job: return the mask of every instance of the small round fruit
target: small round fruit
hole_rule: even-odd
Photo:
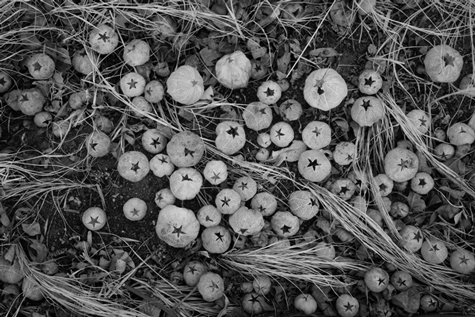
[[[441,161],[447,161],[447,160],[452,158],[455,154],[455,148],[453,145],[446,143],[440,143],[435,147],[434,152]]]
[[[147,157],[142,153],[138,151],[130,151],[124,153],[119,157],[118,162],[118,171],[121,176],[127,180],[133,182],[137,182],[143,179],[147,175],[150,170],[149,161]]]
[[[116,48],[118,44],[118,35],[113,28],[105,24],[100,24],[92,30],[89,36],[89,44],[93,50],[100,54],[109,54],[113,52]]]
[[[143,134],[141,139],[143,148],[148,152],[153,154],[157,154],[161,152],[165,149],[168,140],[166,138],[158,129],[147,129]]]
[[[421,248],[423,241],[423,236],[422,231],[418,228],[412,225],[406,225],[405,227],[400,230],[401,239],[398,243],[400,247],[404,248],[410,252],[416,252]]]
[[[33,120],[36,125],[41,128],[46,127],[52,122],[52,114],[46,111],[41,111],[37,113],[36,113]]]
[[[328,260],[332,260],[335,258],[336,254],[335,248],[332,244],[325,242],[322,241],[317,244],[315,250],[315,255],[319,258],[327,259]]]
[[[176,198],[172,193],[170,189],[171,188],[163,188],[157,192],[155,196],[155,200],[154,200],[157,206],[162,209],[169,205],[173,205],[175,203],[176,199]]]
[[[223,253],[228,250],[232,240],[231,235],[228,229],[219,225],[208,227],[202,231],[201,237],[204,249],[210,253],[215,254],[219,254]]]
[[[358,78],[359,83],[358,87],[361,92],[368,95],[373,95],[375,94],[381,89],[383,81],[380,75],[377,71],[369,69],[366,70],[364,70],[359,76],[359,80]]]
[[[423,134],[427,133],[430,127],[431,123],[431,119],[428,114],[424,111],[419,109],[415,109],[407,113],[407,119],[408,117],[410,123],[412,123],[412,126],[415,127],[420,134]]]
[[[48,79],[53,75],[55,68],[55,63],[51,57],[44,53],[38,53],[33,55],[28,59],[27,63],[27,67],[31,76],[35,79],[40,80]]]
[[[412,287],[413,282],[412,275],[407,272],[403,271],[396,271],[391,277],[391,283],[397,291],[404,291]]]
[[[422,296],[420,300],[420,308],[426,312],[432,312],[436,310],[438,306],[438,300],[433,296],[429,294],[426,294]]]
[[[474,271],[475,267],[475,258],[473,254],[473,253],[463,249],[457,249],[451,254],[450,259],[450,265],[454,271],[455,271],[462,274],[469,274]]]
[[[101,131],[107,134],[108,134],[113,131],[114,126],[113,122],[109,119],[106,117],[102,115],[98,115],[94,120],[94,125]]]
[[[252,315],[253,316],[261,314],[264,310],[264,308],[261,302],[264,298],[256,293],[252,292],[244,295],[242,299],[242,307],[245,312]]]
[[[145,86],[144,91],[144,96],[147,101],[151,103],[156,103],[160,102],[163,98],[164,94],[164,87],[162,83],[161,83],[157,80],[152,80]]]
[[[146,85],[145,80],[143,76],[135,72],[130,72],[123,76],[120,80],[120,87],[123,93],[128,97],[134,97],[139,96],[144,92],[145,86]]]
[[[274,104],[280,99],[282,93],[282,89],[281,88],[276,82],[270,81],[264,81],[259,87],[257,93],[257,98],[258,96],[260,102],[267,104],[267,105]]]
[[[200,208],[197,213],[196,215],[198,220],[202,226],[207,227],[218,226],[222,219],[222,215],[219,211],[215,206],[210,204],[211,205],[206,205]]]
[[[209,302],[213,302],[223,296],[224,292],[224,282],[221,276],[219,274],[208,272],[202,275],[199,280],[197,287],[199,292],[202,296],[205,301]]]
[[[80,73],[84,75],[88,75],[92,73],[96,67],[98,67],[99,60],[96,53],[90,50],[86,51],[84,48],[75,52],[72,58],[72,65],[75,70]]]
[[[124,47],[123,56],[124,62],[132,67],[139,66],[145,64],[149,60],[150,56],[150,47],[148,43],[139,39],[135,39],[130,42]]]
[[[43,110],[43,107],[46,102],[46,99],[40,89],[36,88],[26,89],[21,91],[21,93],[18,98],[18,103],[20,111],[24,114],[29,116],[33,116],[37,113]]]
[[[423,242],[421,249],[421,254],[423,259],[429,263],[434,264],[439,264],[445,261],[448,256],[448,252],[445,243],[439,240],[432,239],[428,239]]]
[[[13,83],[11,78],[6,72],[0,71],[0,94],[2,94],[8,91],[11,87]]]
[[[278,122],[271,127],[270,132],[270,138],[273,144],[274,144],[279,147],[287,147],[294,139],[294,132],[290,124],[289,124],[285,122]]]
[[[147,208],[146,202],[139,198],[135,197],[130,199],[123,205],[123,212],[125,217],[129,220],[134,221],[138,221],[144,218],[146,214]]]
[[[260,295],[266,295],[270,293],[272,286],[272,281],[269,276],[265,275],[260,275],[256,277],[255,278],[252,284],[255,292]]]
[[[107,219],[106,214],[104,210],[98,207],[90,207],[83,213],[82,217],[82,221],[85,227],[90,230],[94,231],[99,230],[103,228],[105,224]]]
[[[58,121],[53,121],[52,126],[52,133],[54,136],[62,139],[62,138],[66,137],[71,127],[71,124],[69,120],[60,120]]]
[[[434,186],[434,180],[431,175],[426,172],[418,172],[411,180],[411,189],[415,192],[419,194],[424,195],[430,192]]]
[[[331,164],[328,158],[326,157],[324,152],[320,150],[307,150],[302,153],[298,161],[298,169],[301,176],[310,181],[318,183],[323,181],[330,175],[331,171]]]
[[[338,314],[342,317],[351,317],[356,316],[359,310],[359,303],[357,299],[348,294],[344,294],[340,295],[336,302],[336,307]]]
[[[317,303],[315,299],[313,298],[311,294],[299,294],[294,300],[294,306],[297,310],[302,311],[305,315],[309,315],[314,313],[317,309]]]
[[[137,96],[132,99],[132,105],[131,109],[135,116],[140,118],[144,117],[148,114],[151,114],[153,111],[152,105],[142,96]]]
[[[382,269],[377,267],[373,267],[365,273],[364,279],[365,285],[366,283],[367,288],[373,292],[378,293],[383,291],[388,287],[389,283],[389,275],[386,271]]]
[[[100,131],[94,131],[88,136],[86,140],[86,144],[87,150],[89,155],[93,157],[102,157],[108,154],[111,143],[110,139],[108,135]]]
[[[202,262],[194,260],[187,263],[184,268],[183,273],[183,277],[185,284],[191,287],[193,287],[197,285],[201,276],[208,271],[206,267]]]

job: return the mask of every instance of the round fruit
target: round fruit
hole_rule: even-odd
[[[373,267],[365,273],[365,275],[364,280],[367,287],[367,288],[373,292],[378,293],[383,291],[388,287],[389,283],[389,277],[388,273],[384,270],[380,268],[376,267]]]
[[[351,317],[356,316],[359,310],[359,303],[357,299],[348,294],[344,294],[340,295],[336,302],[336,306],[338,314],[342,317]]]
[[[434,239],[430,240],[424,241],[421,248],[421,254],[423,259],[428,262],[432,264],[439,264],[445,261],[448,256],[448,252],[445,243],[439,240]]]
[[[450,259],[450,264],[453,270],[459,273],[464,274],[469,274],[474,271],[475,267],[475,258],[473,254],[473,253],[463,249],[457,249],[451,254]]]

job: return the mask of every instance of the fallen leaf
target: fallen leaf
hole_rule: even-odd
[[[465,191],[457,190],[451,188],[446,186],[440,186],[439,189],[448,193],[452,198],[459,199],[463,198],[464,194],[465,196]]]
[[[38,222],[34,222],[30,224],[23,223],[22,226],[23,231],[30,236],[35,236],[41,234],[41,228],[39,223]]]
[[[330,221],[324,217],[319,217],[315,222],[315,226],[316,226],[326,233],[329,234],[330,234],[332,228],[331,227]]]
[[[277,64],[278,70],[284,73],[287,72],[288,66],[290,62],[290,56],[291,58],[290,52],[285,52],[281,57],[277,59]]]
[[[300,43],[298,40],[295,39],[288,42],[289,46],[292,52],[296,54],[300,54],[302,51]]]
[[[282,149],[278,151],[273,151],[270,157],[266,162],[275,162],[275,166],[280,166],[284,161],[291,162],[297,162],[300,156],[307,148],[304,142],[298,140],[294,140],[290,146],[286,148]]]
[[[143,302],[139,304],[138,308],[140,312],[144,313],[151,317],[160,317],[160,316],[162,313],[162,309],[154,304],[153,302],[147,300],[143,300]]]
[[[467,169],[465,163],[461,160],[458,158],[454,157],[444,162],[445,165],[451,169],[456,173],[459,175],[463,175],[466,173]]]
[[[459,208],[454,206],[450,204],[446,204],[436,209],[435,212],[439,215],[448,220],[454,218],[455,215],[460,211]]]
[[[411,192],[408,197],[407,200],[408,203],[412,211],[417,212],[421,212],[425,210],[426,209],[426,205],[424,201],[420,195],[414,192]]]
[[[130,129],[125,129],[123,132],[123,137],[130,145],[134,145],[135,143],[135,136],[133,132],[134,131],[128,130]]]
[[[392,297],[391,302],[392,303],[397,306],[403,308],[406,312],[411,313],[415,313],[419,310],[420,304],[420,292],[415,289],[417,288],[412,287],[407,290],[400,293]]]
[[[200,99],[203,100],[205,100],[212,101],[214,96],[214,91],[212,86],[209,86],[204,92]]]
[[[459,223],[461,218],[463,214],[463,212],[461,212],[457,213],[454,217],[454,223],[457,224]]]
[[[41,243],[37,240],[31,240],[31,244],[28,246],[35,252],[29,252],[29,254],[31,258],[34,262],[41,263],[45,260],[48,252],[48,249],[45,244]]]
[[[336,117],[338,118],[335,118],[331,121],[334,123],[340,128],[342,129],[342,131],[346,133],[349,132],[350,128],[347,120],[341,117]]]
[[[320,48],[312,50],[309,53],[310,56],[320,57],[324,58],[338,56],[343,55],[339,53],[334,49],[329,47],[326,48]]]
[[[215,50],[205,47],[200,51],[200,55],[202,59],[204,64],[207,66],[212,66],[215,64],[215,60],[216,60],[223,55]]]

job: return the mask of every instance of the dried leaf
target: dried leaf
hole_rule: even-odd
[[[36,87],[37,88],[42,92],[44,96],[48,96],[50,95],[51,87],[51,82],[49,81],[42,80],[38,80],[33,83]]]
[[[350,128],[347,120],[341,117],[338,117],[332,120],[332,122],[336,124],[338,127],[342,129],[342,131],[346,133],[349,132]]]
[[[30,256],[34,262],[41,263],[45,260],[48,252],[48,250],[45,244],[41,243],[37,240],[31,240],[32,243],[28,246],[35,252],[29,252]]]
[[[451,169],[456,173],[460,175],[464,175],[467,171],[467,169],[465,164],[463,161],[456,157],[454,157],[444,162],[445,165]]]
[[[34,222],[30,224],[23,223],[22,226],[23,231],[30,236],[35,236],[41,234],[41,228],[39,223],[38,222]]]
[[[338,56],[342,55],[332,48],[328,47],[326,48],[321,48],[315,49],[310,51],[309,54],[311,56],[326,58],[331,57]]]
[[[407,201],[412,211],[417,212],[421,212],[425,210],[426,209],[426,205],[424,201],[420,195],[414,192],[411,192],[408,197]]]
[[[204,64],[207,66],[212,66],[215,64],[215,60],[216,60],[223,55],[215,50],[205,47],[200,51],[200,55],[202,59]]]
[[[291,58],[290,52],[285,52],[281,57],[277,59],[277,64],[278,70],[284,73],[287,72],[287,69],[290,62],[290,56]]]
[[[291,162],[297,162],[300,156],[307,148],[304,142],[298,140],[294,140],[290,146],[281,150],[272,152],[271,156],[268,160],[268,162],[275,162],[275,166],[280,166],[284,161]]]
[[[55,44],[51,43],[47,43],[46,48],[46,52],[50,55],[58,62],[58,61],[66,65],[71,65],[72,63],[69,52],[68,50]]]
[[[463,214],[463,212],[461,212],[457,213],[454,217],[454,223],[457,224],[459,223],[461,218]]]
[[[474,112],[471,117],[468,123],[467,123],[471,128],[475,130],[475,112]],[[474,88],[470,88],[471,91]]]
[[[330,234],[331,230],[331,225],[328,219],[327,219],[323,217],[318,217],[315,223],[315,225],[323,231],[328,234]]]
[[[439,215],[446,219],[450,219],[454,218],[456,214],[460,212],[459,208],[454,206],[450,204],[446,204],[436,209],[435,212]]]
[[[421,172],[425,172],[431,174],[432,172],[432,168],[428,165],[426,156],[422,153],[420,151],[416,151],[416,155],[418,156],[419,162],[419,167],[418,171]]]
[[[151,302],[147,300],[144,300],[139,306],[139,311],[146,314],[151,317],[160,317],[161,313],[162,313],[162,309]]]
[[[433,224],[437,219],[438,217],[438,213],[434,212],[433,212],[430,217],[429,222],[428,226],[429,224],[429,226]]]
[[[27,48],[31,50],[33,50],[40,49],[43,45],[42,43],[33,33],[19,32],[20,33],[21,43]]]
[[[419,310],[420,304],[420,292],[415,288],[413,287],[409,289],[393,296],[391,300],[392,303],[397,306],[403,308],[406,312],[411,313],[415,313]]]
[[[55,72],[53,76],[53,79],[56,85],[60,88],[64,87],[64,82],[63,73],[61,72]]]
[[[227,310],[230,302],[227,296],[225,295],[223,295],[224,303],[223,307],[219,313],[218,313],[217,317],[221,317],[226,315],[227,314]]]
[[[135,143],[135,136],[133,132],[134,131],[128,130],[130,129],[125,129],[123,132],[123,137],[130,145],[134,145]]]
[[[11,223],[11,221],[7,214],[5,213],[1,213],[0,216],[0,223],[5,227],[9,227]]]
[[[190,121],[194,121],[195,117],[195,115],[191,109],[180,108],[177,114],[186,120]]]
[[[451,188],[446,186],[440,186],[439,189],[446,192],[452,197],[456,199],[461,199],[465,195],[465,191],[457,190]]]
[[[302,51],[300,43],[298,40],[295,39],[290,41],[289,42],[288,44],[292,52],[296,54],[301,54]]]
[[[205,100],[212,101],[214,96],[214,91],[212,86],[209,86],[204,92],[200,99],[203,100]]]
[[[162,124],[158,123],[156,127],[157,130],[162,134],[169,139],[171,139],[173,135],[173,130],[169,127]]]

